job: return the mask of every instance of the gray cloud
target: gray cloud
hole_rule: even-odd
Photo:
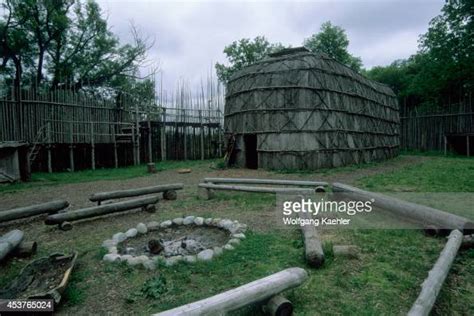
[[[216,61],[225,62],[225,57],[222,52],[225,45],[244,37],[266,36],[270,41],[299,46],[305,38],[318,31],[321,24],[328,20],[345,28],[350,40],[350,52],[361,57],[366,67],[390,64],[394,59],[406,58],[416,52],[418,36],[427,31],[429,20],[439,13],[444,1],[426,0],[400,0],[396,1],[384,0],[282,1],[239,1],[235,0],[205,1],[146,1],[98,0],[108,18],[113,31],[124,41],[130,40],[129,23],[131,21],[138,25],[144,34],[155,38],[156,43],[148,55],[152,59],[159,60],[164,74],[164,87],[171,90],[179,78],[184,78],[192,84],[198,84],[201,78],[206,78]]]

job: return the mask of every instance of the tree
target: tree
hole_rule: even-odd
[[[66,89],[97,89],[102,92],[104,88],[118,89],[137,85],[139,67],[145,64],[147,51],[153,44],[140,35],[136,27],[131,27],[133,43],[122,45],[117,38],[109,29],[98,4],[92,0],[83,1],[79,0],[3,0],[2,5],[5,15],[0,18],[0,57],[2,61],[1,73],[5,81],[15,73],[15,86],[18,90],[20,84],[33,86],[37,88],[48,87]]]
[[[224,48],[224,53],[226,54],[229,64],[228,66],[218,63],[215,66],[218,78],[223,82],[227,82],[234,73],[244,67],[262,59],[267,55],[273,52],[283,49],[285,47],[280,43],[272,44],[263,36],[256,36],[253,40],[246,38],[241,39],[232,43]]]
[[[313,52],[323,52],[340,62],[358,71],[360,70],[362,66],[361,58],[352,56],[348,51],[349,41],[344,29],[338,26],[333,26],[329,20],[321,25],[320,32],[312,35],[310,38],[305,39],[303,45]]]

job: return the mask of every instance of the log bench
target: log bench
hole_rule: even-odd
[[[287,187],[283,188],[279,187],[271,187],[253,186],[235,185],[231,185],[208,183],[198,183],[199,196],[204,199],[210,199],[214,197],[214,190],[233,191],[261,193],[279,194],[277,193],[286,194],[314,194],[315,190],[306,188]]]
[[[0,223],[39,215],[44,214],[52,214],[56,213],[61,210],[66,208],[70,205],[67,201],[61,200],[56,200],[58,201],[53,201],[45,203],[37,204],[29,206],[12,209],[10,210],[0,211]]]
[[[88,218],[92,218],[109,214],[116,213],[139,208],[149,211],[154,211],[154,205],[158,202],[159,198],[156,196],[141,198],[119,202],[103,205],[80,209],[48,216],[45,221],[45,225],[57,225],[62,230],[68,230],[72,229],[72,225],[70,222]]]
[[[278,297],[280,293],[286,290],[297,287],[304,283],[309,277],[307,273],[304,269],[295,267],[286,269],[266,277],[241,286],[216,295],[199,301],[156,314],[154,316],[183,316],[212,315],[222,315],[234,311],[251,304],[260,303],[266,304],[265,309],[268,311],[275,311],[273,315],[289,315],[288,310],[292,311],[292,307],[288,300]]]
[[[150,194],[163,193],[163,198],[169,200],[174,200],[178,197],[176,191],[183,189],[183,183],[173,183],[175,184],[170,184],[153,186],[134,189],[112,191],[108,192],[101,192],[93,194],[89,199],[90,201],[99,203],[97,204],[101,206],[101,202],[108,200],[146,195]]]

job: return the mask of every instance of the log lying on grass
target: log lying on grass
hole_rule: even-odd
[[[450,230],[457,229],[463,232],[474,231],[474,222],[470,221],[469,219],[442,211],[426,206],[401,200],[396,198],[377,193],[369,192],[347,185],[339,183],[332,183],[333,192],[341,192],[346,193],[356,198],[374,199],[373,205],[384,209],[401,217],[410,219],[424,225],[431,225],[442,230]]]
[[[316,268],[321,267],[324,263],[325,258],[320,238],[315,226],[313,225],[302,225],[301,230],[303,235],[305,250],[305,258],[309,265]],[[305,219],[309,219],[311,215],[303,211],[300,216]]]
[[[156,314],[158,316],[175,316],[214,315],[221,315],[241,308],[247,305],[265,301],[278,294],[284,291],[298,286],[305,282],[308,278],[308,274],[304,269],[298,268],[289,268],[261,279],[252,282],[239,287],[208,298],[163,312]]]
[[[257,184],[280,185],[304,186],[316,187],[323,186],[328,186],[328,182],[314,181],[306,181],[290,180],[268,179],[260,179],[238,178],[204,178],[203,182],[217,184],[221,183],[244,184]]]
[[[453,230],[449,236],[446,244],[433,268],[429,271],[428,278],[424,280],[420,294],[408,313],[409,316],[428,316],[434,304],[454,260],[463,240],[463,234],[458,230]]]
[[[300,188],[286,188],[264,187],[244,186],[236,185],[238,186],[226,185],[221,185],[210,183],[200,183],[197,187],[209,190],[220,190],[235,191],[248,192],[267,193],[271,193],[273,194],[278,193],[282,193],[282,194],[286,193],[290,194],[294,193],[297,194],[313,194],[314,190],[310,189]]]
[[[46,218],[45,223],[47,225],[53,225],[57,224],[60,225],[65,222],[69,222],[87,218],[95,217],[129,210],[139,208],[157,203],[159,199],[156,195],[152,197],[142,198],[109,204],[100,206],[96,206],[62,213],[51,215]]]
[[[38,215],[46,213],[51,214],[55,213],[59,211],[68,207],[69,203],[63,200],[54,201],[25,207],[23,207],[4,211],[0,211],[0,222],[4,222]]]
[[[172,191],[179,190],[183,189],[183,183],[175,183],[173,184],[159,185],[155,186],[139,188],[136,189],[122,190],[107,192],[102,192],[93,194],[89,199],[90,201],[99,203],[106,200],[131,197],[159,193],[163,192],[165,199],[168,194],[170,194],[166,192]]]
[[[34,241],[30,242],[23,241],[14,249],[13,253],[14,256],[22,258],[29,257],[35,254],[37,250],[37,242]]]
[[[24,235],[22,231],[16,229],[11,231],[0,237],[0,261],[1,261],[21,243],[23,239]]]

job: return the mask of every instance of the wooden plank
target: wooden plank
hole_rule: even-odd
[[[304,283],[309,278],[307,273],[304,269],[296,268],[289,268],[269,276],[208,298],[163,312],[153,315],[158,316],[183,316],[212,315],[222,315],[229,312],[237,310],[248,305],[264,301],[286,290],[297,287]]]
[[[422,288],[418,297],[408,313],[409,316],[428,316],[434,305],[437,297],[447,276],[463,240],[463,234],[458,230],[453,230],[450,234],[447,242],[438,259],[433,267],[429,272],[427,277],[422,284]]]

